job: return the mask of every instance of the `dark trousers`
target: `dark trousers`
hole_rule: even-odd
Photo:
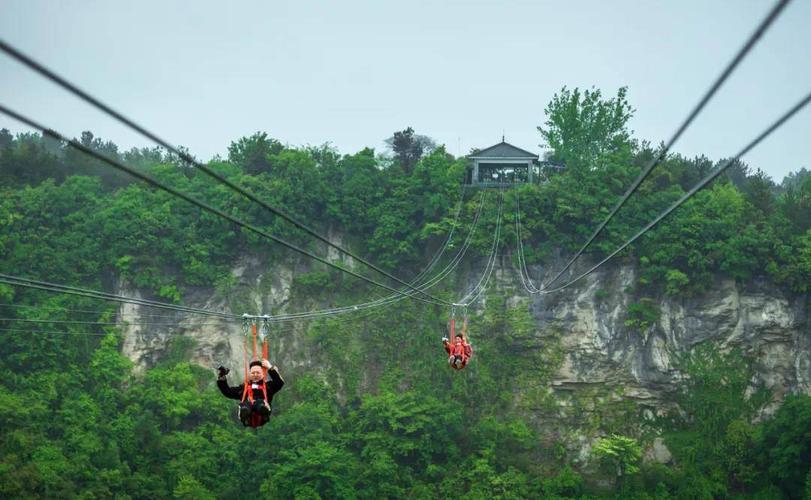
[[[248,399],[239,404],[239,417],[243,424],[247,426],[251,424],[253,415],[260,415],[262,424],[268,422],[271,412],[270,408],[265,403],[264,399],[256,399],[252,404]]]

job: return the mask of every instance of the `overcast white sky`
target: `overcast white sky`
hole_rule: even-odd
[[[625,84],[636,113],[631,124],[637,138],[658,142],[668,138],[771,7],[772,1],[487,1],[387,2],[382,0],[225,2],[0,0],[0,37],[175,144],[184,145],[202,160],[223,153],[231,141],[259,130],[293,145],[332,143],[344,154],[369,146],[382,150],[385,137],[408,126],[445,144],[453,155],[497,143],[504,129],[508,143],[541,153],[536,127],[544,122],[543,108],[561,87],[597,87],[610,96]],[[674,149],[686,155],[705,154],[714,159],[732,155],[811,88],[811,0],[794,0]],[[125,148],[151,144],[0,54],[0,101],[72,136],[88,130]],[[763,169],[778,181],[788,172],[811,166],[811,110],[804,111],[744,159],[753,167]],[[0,127],[23,132],[23,127],[0,116]]]

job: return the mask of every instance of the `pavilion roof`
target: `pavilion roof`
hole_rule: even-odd
[[[535,154],[512,145],[504,141],[475,153],[470,155],[467,158],[474,159],[500,159],[509,158],[516,159],[520,158],[533,159],[538,159],[539,155]]]

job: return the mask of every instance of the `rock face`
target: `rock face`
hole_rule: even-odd
[[[738,347],[756,360],[757,374],[753,384],[772,389],[777,404],[787,393],[811,393],[811,330],[808,295],[790,295],[769,283],[760,280],[743,284],[721,278],[713,289],[702,296],[689,299],[661,297],[650,304],[659,314],[648,322],[628,322],[628,308],[640,299],[629,292],[635,280],[635,268],[624,265],[605,266],[575,285],[555,294],[530,296],[521,285],[517,269],[506,258],[501,261],[489,286],[506,295],[508,304],[522,303],[529,297],[529,308],[536,330],[536,341],[543,343],[553,328],[563,357],[547,388],[555,403],[545,409],[551,422],[568,416],[599,415],[599,404],[628,402],[654,413],[661,407],[663,394],[677,387],[681,376],[671,363],[674,356],[708,340],[729,348]],[[190,358],[203,366],[212,368],[221,363],[235,368],[242,365],[243,341],[240,322],[184,315],[167,318],[139,306],[122,305],[120,317],[136,319],[146,325],[124,325],[124,352],[141,369],[154,365],[168,349],[168,340],[174,336],[187,336],[196,340]],[[286,313],[295,274],[306,270],[298,263],[282,262],[271,265],[244,257],[232,268],[233,284],[228,290],[198,289],[186,294],[184,305],[231,313],[230,304],[255,307],[256,312]],[[309,363],[293,326],[285,326],[281,335],[275,335],[271,358],[283,367],[300,367]],[[583,442],[571,451],[585,459],[590,441],[589,436],[580,434],[574,441]],[[649,454],[657,460],[670,460],[660,441]],[[462,286],[472,287],[480,275],[474,269],[461,279]],[[551,269],[536,265],[529,270],[533,277],[542,277]],[[121,283],[119,293],[140,297],[139,292]],[[292,309],[302,308],[298,301]]]
[[[119,311],[124,337],[123,353],[134,363],[137,372],[155,365],[171,346],[171,340],[186,337],[194,341],[194,347],[188,354],[192,362],[208,368],[214,368],[221,364],[236,368],[242,364],[244,334],[241,321],[193,314],[168,312],[153,308],[123,303]],[[242,257],[232,270],[233,286],[224,292],[205,288],[188,290],[184,299],[185,306],[232,314],[231,303],[237,303],[243,308],[250,303],[250,314],[263,314],[271,309],[284,306],[289,299],[294,268],[283,264],[267,273],[260,272],[267,267],[257,259]],[[124,283],[118,283],[118,294],[141,298],[141,292]],[[239,315],[244,311],[240,309],[235,314]]]
[[[532,311],[539,329],[552,322],[562,328],[566,359],[554,382],[558,386],[610,382],[624,386],[626,396],[644,400],[657,399],[663,391],[673,389],[680,379],[671,362],[673,355],[687,351],[699,343],[711,340],[725,347],[738,347],[757,360],[757,383],[771,389],[780,400],[787,393],[811,393],[810,378],[811,330],[807,309],[808,296],[787,296],[785,292],[766,282],[737,283],[728,279],[719,281],[714,289],[700,297],[685,299],[665,297],[654,303],[660,314],[654,324],[641,326],[626,324],[628,306],[637,299],[626,291],[634,278],[634,268],[621,266],[594,273],[575,286],[557,293],[533,296]]]

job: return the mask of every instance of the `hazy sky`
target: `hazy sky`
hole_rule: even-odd
[[[383,149],[383,139],[408,126],[445,144],[455,155],[499,142],[504,129],[508,142],[542,154],[537,126],[544,122],[544,107],[560,87],[599,87],[607,96],[626,85],[636,113],[630,125],[638,139],[666,141],[772,5],[771,1],[444,1],[387,2],[382,0],[225,2],[0,0],[0,37],[175,144],[182,144],[201,159],[224,153],[231,140],[261,130],[292,145],[331,143],[346,154],[368,146]],[[794,0],[674,149],[686,155],[706,154],[713,159],[732,155],[811,88],[811,0]],[[151,144],[0,54],[0,101],[72,136],[86,129],[125,148]],[[744,159],[753,167],[762,168],[778,181],[788,172],[811,166],[811,112],[808,108]],[[16,132],[26,129],[2,117],[0,125]]]

